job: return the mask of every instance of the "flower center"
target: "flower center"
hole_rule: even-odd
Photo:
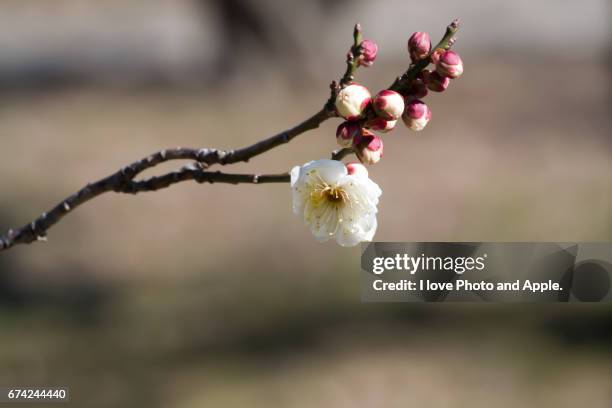
[[[338,186],[333,186],[323,182],[315,186],[316,187],[312,190],[311,197],[314,203],[319,204],[327,203],[336,206],[341,206],[349,201],[349,196],[345,190]]]
[[[335,187],[327,187],[329,188],[325,190],[324,189],[323,194],[326,200],[331,203],[337,204],[345,201],[346,197],[346,193],[341,188]]]

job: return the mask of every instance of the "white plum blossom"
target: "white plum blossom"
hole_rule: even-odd
[[[377,184],[369,179],[367,170],[363,171],[355,171],[354,166],[363,166],[359,164],[352,164],[350,175],[345,164],[335,160],[318,160],[294,167],[291,171],[291,185],[293,196],[293,212],[302,218],[318,241],[324,242],[334,237],[338,244],[345,247],[354,246],[363,241],[371,241],[377,228],[377,205],[382,191]]]

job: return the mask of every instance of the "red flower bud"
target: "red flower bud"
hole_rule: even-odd
[[[441,48],[437,48],[431,53],[430,58],[430,62],[435,65],[436,64],[437,64],[440,58],[441,54],[445,52],[445,50]]]
[[[431,48],[431,44],[429,35],[425,32],[414,32],[408,41],[408,50],[411,58],[413,62],[415,62],[426,57],[429,53]]]
[[[397,120],[387,120],[383,118],[379,117],[375,117],[370,119],[366,122],[365,127],[373,130],[378,131],[385,133],[391,130],[396,126]]]
[[[442,92],[447,89],[447,88],[450,83],[450,78],[441,76],[437,71],[428,75],[427,80],[427,88],[435,92]]]
[[[355,162],[351,162],[346,164],[347,171],[349,175],[352,175],[364,177],[368,177],[368,171],[366,167],[360,163]]]
[[[358,59],[358,66],[371,66],[375,60],[377,55],[378,50],[378,46],[374,41],[368,40],[363,40],[360,45],[360,55]]]
[[[335,102],[335,107],[338,114],[347,120],[356,120],[362,117],[366,108],[371,100],[371,95],[368,89],[361,85],[357,84],[350,84],[338,92]]]
[[[365,164],[375,164],[382,158],[383,152],[383,143],[381,138],[364,129],[360,135],[354,139],[354,149],[360,161]]]
[[[423,130],[428,123],[431,118],[431,111],[427,105],[420,100],[416,99],[411,101],[407,104],[403,114],[402,119],[406,126],[412,130],[417,131]]]
[[[408,89],[408,96],[412,99],[417,98],[415,99],[420,99],[425,97],[428,93],[427,85],[425,83],[422,79],[415,79],[411,84]]]
[[[336,138],[339,145],[343,147],[347,147],[351,146],[355,137],[360,134],[361,130],[360,125],[356,122],[345,121],[338,126],[336,133]]]
[[[436,70],[441,76],[446,77],[453,78],[457,78],[462,75],[463,71],[463,64],[460,55],[451,50],[448,50],[441,53],[436,63]]]
[[[398,120],[404,109],[404,101],[402,96],[397,92],[390,90],[383,90],[376,95],[372,102],[375,111],[377,115],[387,120]]]

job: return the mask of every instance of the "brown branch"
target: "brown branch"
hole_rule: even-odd
[[[361,28],[357,23],[353,35],[353,44],[347,58],[347,69],[339,83],[332,82],[330,97],[321,110],[294,127],[250,145],[236,150],[198,149],[180,147],[159,151],[133,163],[102,179],[87,185],[29,223],[17,229],[10,229],[4,235],[0,235],[0,251],[6,250],[16,245],[46,240],[47,231],[69,213],[82,204],[106,192],[127,193],[133,194],[162,189],[183,181],[193,180],[199,183],[209,182],[262,184],[289,182],[290,176],[286,173],[272,175],[232,174],[206,171],[209,167],[215,164],[225,165],[240,162],[247,162],[252,158],[290,141],[298,135],[316,128],[327,119],[337,116],[334,109],[334,103],[338,90],[354,79],[355,72],[358,67],[357,59],[361,50]],[[180,170],[142,180],[133,180],[137,175],[162,163],[171,160],[194,160],[194,164],[184,167]],[[402,92],[408,87],[417,74],[429,64],[429,57],[409,66],[407,71],[394,82],[390,88]],[[456,19],[447,29],[445,36],[435,48],[449,48],[454,40],[454,35],[458,28]],[[332,159],[339,160],[354,152],[352,148],[345,148],[332,152]]]
[[[193,180],[199,183],[221,183],[238,184],[242,183],[253,184],[276,183],[286,183],[290,181],[290,176],[288,173],[259,175],[255,174],[233,174],[223,173],[219,171],[211,172],[201,169],[194,165],[184,167],[178,171],[172,172],[159,176],[155,176],[145,180],[139,181],[133,181],[125,185],[120,192],[134,194],[142,192],[151,192],[166,188],[174,184],[184,181]]]
[[[253,144],[236,150],[224,150],[205,148],[199,149],[178,147],[159,151],[148,156],[123,168],[121,171],[124,177],[131,179],[140,173],[161,163],[172,160],[193,160],[202,164],[206,167],[216,164],[225,165],[240,162],[247,162],[252,158],[290,141],[297,136],[308,131],[319,127],[322,122],[337,115],[325,107],[316,113],[296,126]]]
[[[202,149],[199,151],[197,161],[206,165],[219,164],[223,165],[241,162],[246,162],[250,159],[280,145],[287,143],[297,136],[305,132],[319,127],[321,123],[328,119],[336,116],[336,113],[324,107],[320,111],[296,126],[292,128],[251,145],[237,150],[231,150],[227,151],[212,149]]]
[[[337,88],[334,81],[331,87],[331,95],[322,109],[296,126],[248,146],[236,150],[202,149],[184,148],[180,147],[162,150],[152,154],[123,168],[117,172],[84,187],[29,223],[17,229],[10,229],[0,237],[0,251],[6,250],[18,244],[24,244],[46,240],[47,231],[67,214],[80,205],[104,193],[111,191],[119,193],[136,193],[146,191],[155,191],[179,182],[192,179],[198,182],[251,183],[289,182],[289,174],[271,175],[226,174],[218,172],[208,172],[203,170],[215,164],[224,165],[248,161],[252,158],[290,141],[298,135],[318,127],[327,119],[337,116],[333,106]],[[137,175],[166,161],[187,159],[197,161],[199,168],[186,167],[178,171],[140,181],[133,180]],[[358,43],[360,36],[358,25],[355,28],[353,49]],[[342,79],[353,73],[355,68],[348,68]]]
[[[284,183],[289,182],[290,177],[288,173],[267,175],[247,174],[229,174],[218,171],[214,172],[206,171],[196,165],[184,166],[181,170],[139,181],[134,181],[126,178],[121,171],[84,187],[74,194],[64,200],[49,211],[44,213],[31,223],[27,224],[16,230],[12,229],[0,237],[0,251],[8,249],[15,245],[31,243],[35,241],[45,241],[47,230],[62,219],[66,215],[80,205],[102,194],[110,191],[133,194],[159,190],[183,181],[193,180],[199,183],[228,183],[232,184],[247,183],[253,184],[276,183]]]
[[[285,131],[246,147],[235,150],[176,148],[159,151],[127,166],[117,172],[84,187],[29,223],[17,229],[10,229],[0,237],[0,251],[6,250],[18,244],[24,244],[46,240],[47,231],[67,214],[84,203],[104,193],[111,191],[122,193],[135,193],[143,191],[154,191],[178,182],[192,179],[201,182],[252,183],[287,182],[289,175],[262,176],[252,175],[234,175],[206,172],[202,170],[214,164],[225,165],[248,160],[273,148],[288,142],[300,134],[318,127],[322,122],[334,116],[328,109],[324,108],[301,123]],[[132,181],[138,174],[163,162],[181,159],[195,160],[203,169],[184,169],[142,181]]]

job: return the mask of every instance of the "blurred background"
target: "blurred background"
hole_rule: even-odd
[[[407,67],[406,41],[413,31],[429,31],[436,42],[452,18],[461,17],[463,25],[455,48],[463,57],[466,73],[444,93],[427,96],[434,118],[423,133],[411,133],[402,127],[385,137],[385,157],[369,174],[383,189],[377,236],[378,241],[612,241],[612,187],[610,2],[606,1],[431,1],[123,0],[5,0],[0,3],[0,229],[24,224],[80,187],[156,150],[177,146],[238,148],[297,123],[319,109],[328,96],[328,82],[341,76],[354,22],[361,21],[366,38],[377,40],[380,50],[375,66],[358,72],[358,79],[376,93]],[[612,308],[608,305],[360,304],[358,250],[317,243],[291,210],[288,185],[233,186],[183,183],[165,190],[133,196],[107,194],[82,206],[50,231],[48,243],[17,247],[0,255],[0,386],[67,385],[72,389],[72,405],[86,407],[408,407],[472,407],[561,406],[609,407],[612,402]],[[327,157],[335,145],[335,119],[322,127],[230,171],[279,172],[312,159]]]

